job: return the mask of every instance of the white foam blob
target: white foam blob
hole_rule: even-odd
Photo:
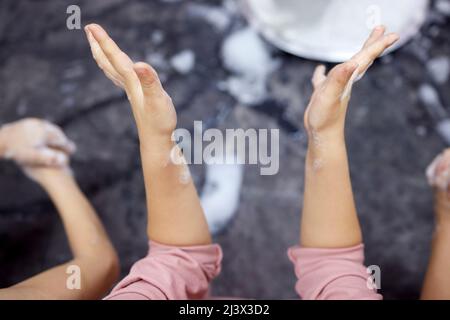
[[[279,61],[273,58],[268,47],[253,28],[247,27],[229,35],[224,41],[221,53],[224,66],[234,74],[227,79],[225,89],[241,103],[247,105],[257,104],[265,100],[267,96],[266,79],[279,65]]]
[[[234,163],[225,163],[223,164],[210,164],[206,165],[206,179],[205,184],[201,193],[201,201],[211,233],[216,234],[225,228],[232,218],[238,209],[240,193],[243,177],[244,168],[243,165]]]
[[[199,18],[205,21],[209,24],[213,26],[217,30],[222,31],[229,27],[231,21],[231,17],[228,10],[224,7],[215,6],[199,4],[191,4],[188,9],[188,13],[195,18]]]
[[[438,83],[438,84],[442,84],[446,83],[449,77],[450,69],[450,58],[445,56],[440,56],[430,60],[426,65],[428,71],[432,77],[434,81]]]
[[[191,72],[194,68],[195,64],[195,53],[191,50],[183,50],[175,55],[170,59],[170,63],[173,68],[178,72],[182,74],[187,74]]]

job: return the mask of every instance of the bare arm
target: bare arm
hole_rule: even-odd
[[[350,97],[351,87],[356,77],[362,75],[370,65],[383,51],[394,43],[399,37],[394,34],[384,35],[384,27],[378,27],[372,33],[360,52],[354,56],[351,60],[332,69],[326,77],[323,65],[317,68],[313,77],[314,92],[310,103],[305,113],[305,125],[308,131],[309,141],[305,169],[305,182],[304,201],[301,228],[301,245],[305,247],[324,248],[337,248],[354,246],[363,242],[352,191],[344,136],[345,118]]]
[[[115,252],[94,210],[80,190],[68,169],[69,155],[75,151],[75,145],[64,134],[60,128],[55,125],[40,119],[25,119],[3,126],[0,131],[0,157],[14,161],[21,166],[27,175],[41,185],[47,192],[57,208],[66,230],[74,259],[62,265],[50,269],[11,287],[0,291],[0,299],[92,299],[101,297],[113,283],[118,274],[118,260]],[[75,281],[79,274],[79,281]],[[70,283],[71,278],[74,282]]]
[[[350,179],[345,143],[338,138],[329,140],[329,145],[323,146],[328,150],[323,150],[319,147],[310,145],[307,154],[306,163],[304,201],[301,229],[301,244],[306,247],[326,248],[341,247],[349,247],[362,242],[362,236],[355,207]]]
[[[63,222],[74,258],[65,264],[55,267],[11,287],[0,291],[0,298],[19,299],[97,299],[106,293],[116,279],[119,271],[117,255],[103,227],[94,210],[81,191],[72,176],[61,169],[34,169],[30,173],[46,190],[57,208]],[[68,280],[74,267],[79,270],[80,280],[80,289],[76,288],[78,283],[68,284]]]
[[[118,275],[118,259],[115,251],[103,227],[94,210],[81,191],[71,175],[60,169],[33,169],[32,175],[44,188],[48,193],[57,208],[63,222],[74,258],[65,264],[55,267],[0,292],[0,298],[35,299],[96,299],[102,297],[112,285]],[[77,283],[67,284],[69,277],[73,271],[69,266],[73,266],[79,270],[81,278],[80,289],[76,289]]]
[[[450,168],[450,149],[447,149],[442,155],[438,156],[437,161],[428,169],[430,183],[434,188],[434,208],[436,220],[436,226],[432,241],[431,253],[421,295],[421,299],[450,299],[450,202],[449,182],[448,175]]]
[[[208,228],[193,181],[190,177],[187,165],[174,161],[174,154],[179,154],[178,148],[171,140],[171,136],[176,127],[176,114],[175,109],[170,98],[164,90],[155,70],[147,64],[141,62],[135,63],[123,52],[99,25],[92,24],[86,27],[87,36],[95,59],[100,67],[113,82],[125,90],[130,101],[133,113],[137,126],[140,140],[142,161],[146,189],[148,212],[148,234],[150,239],[166,245],[188,246],[211,244],[211,239]]]

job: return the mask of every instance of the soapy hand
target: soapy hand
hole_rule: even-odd
[[[437,156],[427,168],[426,175],[429,185],[435,189],[435,200],[434,202],[436,215],[439,222],[442,222],[443,218],[450,223],[450,147],[443,152]]]
[[[44,120],[30,118],[8,124],[2,127],[0,131],[0,154],[2,158],[15,161],[23,170],[28,177],[44,186],[55,176],[63,174],[67,174],[71,171],[68,167],[69,161],[69,157],[76,149],[75,145],[71,140],[70,141],[59,127]]]
[[[381,55],[384,51],[395,43],[399,38],[397,34],[393,33],[385,35],[385,29],[382,25],[374,29],[368,39],[359,52],[348,61],[338,65],[325,76],[325,66],[321,65],[317,67],[312,78],[314,90],[312,97],[304,115],[304,124],[311,140],[317,140],[320,134],[329,134],[332,136],[339,134],[343,135],[345,121],[345,117],[353,84],[361,78],[377,57]]]
[[[432,187],[436,188],[441,191],[448,192],[450,196],[450,187],[449,189],[450,181],[450,149],[446,149],[446,150],[437,156],[428,167],[426,171],[426,175],[429,183]]]
[[[176,112],[171,99],[163,88],[156,72],[150,65],[142,62],[135,63],[122,51],[101,26],[94,24],[89,24],[85,29],[93,56],[100,68],[113,83],[125,90],[132,107],[133,114],[136,122],[140,138],[141,146],[151,148],[155,141],[153,139],[170,137],[176,126],[177,119]]]
[[[62,167],[68,165],[68,156],[75,151],[75,145],[72,141],[68,139],[59,127],[44,120],[29,118],[4,125],[0,130],[0,157],[12,160],[23,167],[39,166]]]

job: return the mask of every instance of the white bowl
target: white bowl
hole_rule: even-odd
[[[259,30],[267,40],[284,51],[301,57],[332,62],[341,62],[347,60],[359,50],[373,27],[383,23],[387,28],[388,32],[399,32],[401,39],[390,51],[394,50],[405,43],[418,32],[425,19],[430,0],[289,0],[240,0],[243,11],[252,26]]]

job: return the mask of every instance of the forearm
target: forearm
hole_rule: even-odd
[[[0,300],[10,299],[19,300],[69,300],[92,299],[99,299],[103,297],[111,287],[115,278],[111,277],[111,273],[105,272],[104,266],[100,264],[85,258],[74,259],[64,264],[49,269],[11,287],[0,290]],[[74,265],[80,269],[80,274],[68,273]],[[70,278],[79,277],[80,277],[79,287],[74,285]]]
[[[57,170],[51,170],[46,173],[46,178],[40,182],[48,193],[58,210],[64,225],[74,257],[71,261],[45,271],[1,292],[0,297],[18,299],[94,299],[101,298],[112,285],[118,276],[119,266],[117,256],[95,212],[78,187],[74,179],[70,175]],[[69,277],[78,278],[80,287],[69,287],[70,281]]]
[[[59,174],[54,176],[51,182],[44,186],[50,197],[57,208],[63,222],[69,241],[72,250],[75,257],[88,256],[90,255],[95,256],[100,252],[105,253],[115,252],[114,251],[107,235],[95,211],[79,188],[75,180],[68,174]]]
[[[301,245],[305,247],[330,248],[350,247],[362,243],[362,237],[353,197],[344,138],[338,137],[316,143],[312,140],[309,144],[305,166],[305,182],[304,201],[301,228]]]
[[[448,214],[448,208],[442,207],[449,205],[446,192],[439,191],[436,195],[436,206],[435,210],[446,210],[441,214],[437,214],[436,228],[433,236],[431,253],[421,295],[421,299],[450,299],[450,276],[449,272],[450,268],[450,217]]]
[[[146,140],[146,145],[150,145],[150,149],[141,146],[141,151],[147,198],[148,216],[148,235],[151,240],[168,245],[185,246],[202,245],[212,243],[208,227],[195,186],[190,176],[189,170],[186,164],[177,164],[172,161],[170,153],[174,150],[179,150],[175,143],[171,141],[169,136],[150,143]]]

